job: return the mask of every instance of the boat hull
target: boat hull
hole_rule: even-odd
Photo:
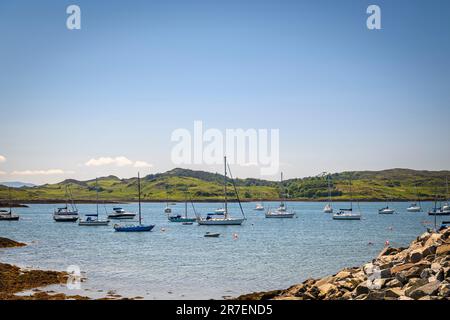
[[[393,210],[379,210],[379,214],[393,214],[396,212]]]
[[[114,214],[112,215],[108,215],[108,219],[120,220],[133,219],[135,218],[136,214],[120,214],[114,215]]]
[[[430,211],[429,210],[428,215],[433,216],[445,216],[450,215],[450,211]]]
[[[109,220],[105,220],[91,221],[85,221],[81,220],[83,221],[79,221],[79,226],[108,226],[109,224]]]
[[[231,219],[207,219],[209,220],[204,219],[198,220],[198,224],[201,225],[241,225],[244,221],[244,219],[233,219],[229,218]]]
[[[155,226],[156,225],[138,225],[134,226],[114,226],[115,231],[118,232],[148,232],[152,230]]]
[[[75,216],[69,216],[65,217],[55,217],[53,218],[55,222],[74,222],[78,221],[79,218]]]
[[[355,215],[344,215],[346,216],[340,215],[334,215],[333,218],[333,220],[361,220],[361,216]]]
[[[5,216],[0,216],[0,221],[17,221],[19,220],[19,216],[11,215],[3,215]]]
[[[198,220],[195,218],[191,218],[175,217],[170,217],[167,219],[171,222],[180,223],[186,223],[195,222]]]
[[[407,212],[421,212],[422,210],[422,208],[420,207],[409,207],[408,209],[407,207]]]
[[[284,219],[288,218],[293,218],[295,217],[295,213],[291,213],[277,214],[266,213],[265,217],[267,218]]]

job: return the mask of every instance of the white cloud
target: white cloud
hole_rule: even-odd
[[[12,175],[27,176],[46,175],[55,175],[68,174],[72,174],[75,172],[71,171],[66,171],[59,169],[50,169],[48,170],[30,170],[18,171],[14,171],[10,174]]]
[[[120,157],[107,157],[93,158],[86,162],[85,165],[90,167],[95,166],[105,166],[110,165],[119,167],[132,166],[136,168],[148,168],[153,167],[153,165],[145,161],[133,161],[123,156],[118,156]]]
[[[119,167],[128,166],[133,164],[133,162],[127,158],[122,156],[121,156],[113,158],[111,157],[102,157],[95,159],[91,159],[84,164],[87,166],[97,166],[114,165]]]
[[[144,161],[137,161],[134,163],[134,167],[137,168],[149,168],[153,167],[153,165]]]
[[[2,171],[0,171],[0,175],[6,175],[6,172]]]
[[[6,157],[1,155],[0,156],[0,163],[5,162],[6,162]]]

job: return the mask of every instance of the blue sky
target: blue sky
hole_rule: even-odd
[[[0,2],[0,125],[0,181],[19,180],[38,183],[53,182],[69,177],[84,179],[110,174],[127,177],[136,175],[135,161],[152,164],[139,169],[143,174],[168,170],[175,167],[169,156],[174,143],[170,141],[171,132],[178,128],[192,129],[194,120],[202,120],[206,128],[280,128],[281,168],[287,178],[347,170],[374,170],[398,167],[435,170],[450,169],[449,127],[450,104],[450,3],[446,1],[356,1],[289,1],[285,0],[171,1],[19,1]],[[66,28],[66,7],[71,4],[80,5],[82,13],[82,30],[70,31]],[[371,31],[366,28],[366,8],[371,4],[380,5],[382,14],[382,30]],[[121,165],[85,166],[90,159],[125,156],[131,163]],[[234,175],[260,177],[258,168],[235,166]],[[213,171],[221,167],[197,166],[184,166]]]

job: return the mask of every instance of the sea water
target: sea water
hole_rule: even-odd
[[[0,262],[15,264],[22,267],[65,271],[69,268],[78,267],[87,281],[80,283],[80,288],[71,290],[61,287],[55,289],[73,295],[78,294],[93,297],[104,297],[109,291],[125,297],[142,297],[146,299],[216,299],[264,290],[283,289],[312,277],[320,277],[335,273],[345,267],[358,266],[373,259],[388,242],[392,246],[406,246],[419,235],[434,225],[434,218],[426,213],[433,203],[423,203],[424,213],[407,213],[408,203],[394,202],[389,205],[398,212],[392,215],[379,215],[378,209],[384,207],[386,203],[361,203],[362,221],[334,221],[331,214],[322,213],[324,203],[314,202],[287,202],[288,209],[297,212],[297,219],[266,219],[263,211],[254,211],[255,203],[242,203],[247,219],[242,226],[211,226],[185,225],[169,222],[164,211],[165,203],[143,203],[142,208],[144,223],[156,225],[152,232],[134,233],[120,233],[113,230],[114,219],[108,227],[82,227],[75,223],[55,223],[51,214],[58,205],[34,204],[27,208],[13,209],[21,217],[19,222],[0,221],[0,236],[27,243],[25,247],[10,249],[0,249]],[[222,205],[215,203],[194,204],[197,212],[206,215]],[[85,213],[95,213],[95,204],[77,205],[81,215]],[[228,205],[230,214],[235,217],[241,216],[238,204],[233,203]],[[184,204],[178,204],[172,207],[173,214],[184,213]],[[120,205],[126,210],[137,212],[137,203]],[[222,235],[218,238],[204,238],[205,232],[217,232]],[[108,205],[100,210],[103,217],[112,211],[112,206]],[[334,203],[335,210],[349,206],[345,203]],[[278,203],[264,203],[266,208],[276,208]],[[438,225],[446,217],[437,217]],[[192,208],[189,204],[189,215],[193,216]]]

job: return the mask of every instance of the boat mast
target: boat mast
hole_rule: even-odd
[[[98,205],[99,200],[98,191],[99,193],[98,188],[98,178],[96,178],[96,214],[98,219],[99,213],[99,203]]]
[[[447,200],[447,205],[449,201],[449,193],[448,182],[448,178],[446,175],[446,194],[447,192],[446,196]]]
[[[227,199],[227,167],[226,156],[224,156],[224,192],[224,207],[225,211],[224,216],[225,219],[228,218],[228,211],[227,206],[228,208]]]
[[[141,193],[140,178],[140,174],[138,171],[138,193],[139,209],[139,225],[141,225]]]
[[[281,198],[282,198],[281,201],[281,207],[284,207],[284,199],[285,193],[284,195],[283,180],[283,172],[281,172],[281,178],[280,182],[281,186],[281,193],[282,191]]]
[[[68,187],[66,184],[65,189],[65,196],[66,204],[65,202],[66,206],[65,206],[67,210],[68,208],[68,200],[69,202],[68,197],[69,199],[68,191]]]
[[[9,214],[12,215],[12,202],[11,191],[11,187],[8,187],[9,201],[8,200],[9,204]]]
[[[350,197],[351,207],[351,211],[353,211],[353,202],[352,187],[352,181],[351,176],[349,181],[350,185]]]
[[[331,198],[331,186],[330,181],[330,177],[328,174],[328,180],[327,178],[328,182],[328,189],[329,201],[330,206],[332,201]]]
[[[188,206],[187,201],[187,192],[185,192],[185,218],[187,218],[187,210]]]

